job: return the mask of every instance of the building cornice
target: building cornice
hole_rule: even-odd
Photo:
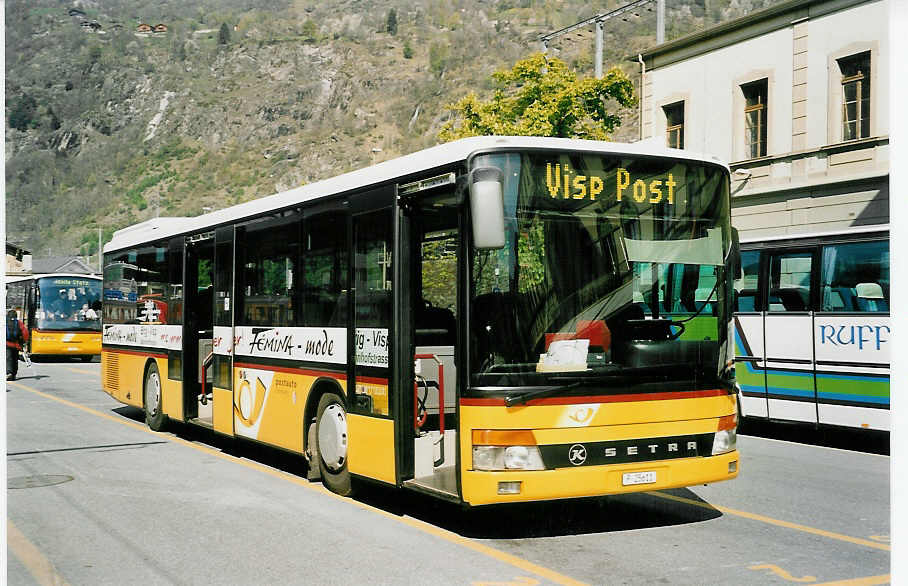
[[[889,135],[874,137],[836,143],[815,148],[794,151],[757,158],[730,162],[729,167],[732,172],[739,169],[764,166],[780,161],[809,157],[820,153],[831,154],[856,150],[872,147],[888,145],[890,140]]]
[[[791,0],[777,5],[678,39],[656,46],[641,53],[647,70],[653,70],[706,53],[787,28],[797,23],[861,5],[882,2],[886,0]]]
[[[743,199],[751,199],[769,195],[778,196],[787,193],[794,193],[810,191],[820,188],[827,188],[833,185],[843,186],[877,181],[889,177],[890,171],[888,169],[844,176],[825,177],[774,186],[751,189],[744,188],[732,189],[732,199],[736,201]]]

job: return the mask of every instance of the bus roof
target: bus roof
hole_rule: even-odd
[[[156,218],[116,231],[111,241],[105,244],[104,251],[109,252],[152,241],[187,233],[205,231],[220,225],[234,222],[304,202],[405,178],[418,173],[464,161],[475,153],[499,149],[518,149],[583,150],[605,154],[663,157],[728,166],[715,157],[668,148],[649,140],[636,143],[620,143],[560,138],[535,137],[481,136],[466,138],[439,145],[328,179],[309,184],[195,217],[176,217]]]

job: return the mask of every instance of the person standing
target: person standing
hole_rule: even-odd
[[[24,325],[15,310],[9,310],[6,322],[6,365],[7,381],[15,380],[17,375],[18,369],[19,354],[28,338],[28,333]]]

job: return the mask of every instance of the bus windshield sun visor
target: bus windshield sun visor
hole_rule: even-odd
[[[707,237],[687,240],[667,240],[663,241],[624,239],[624,244],[629,261],[638,262],[690,264],[724,266],[724,259],[721,232],[720,228],[707,229]]]

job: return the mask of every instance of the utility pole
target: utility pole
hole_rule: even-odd
[[[657,44],[661,44],[664,43],[665,37],[665,0],[657,0]]]
[[[609,12],[598,14],[585,20],[551,33],[546,34],[539,37],[543,53],[547,52],[549,42],[553,39],[570,33],[593,24],[595,25],[596,40],[595,57],[595,70],[597,79],[602,77],[603,27],[604,22],[610,19],[638,9],[652,2],[656,1],[661,8],[662,24],[657,33],[657,38],[661,35],[664,39],[664,0],[636,0]]]
[[[102,231],[101,227],[98,227],[98,274],[103,276],[102,258],[103,260],[102,243]]]
[[[598,79],[602,78],[603,74],[602,54],[603,54],[603,20],[595,20],[595,77]]]

